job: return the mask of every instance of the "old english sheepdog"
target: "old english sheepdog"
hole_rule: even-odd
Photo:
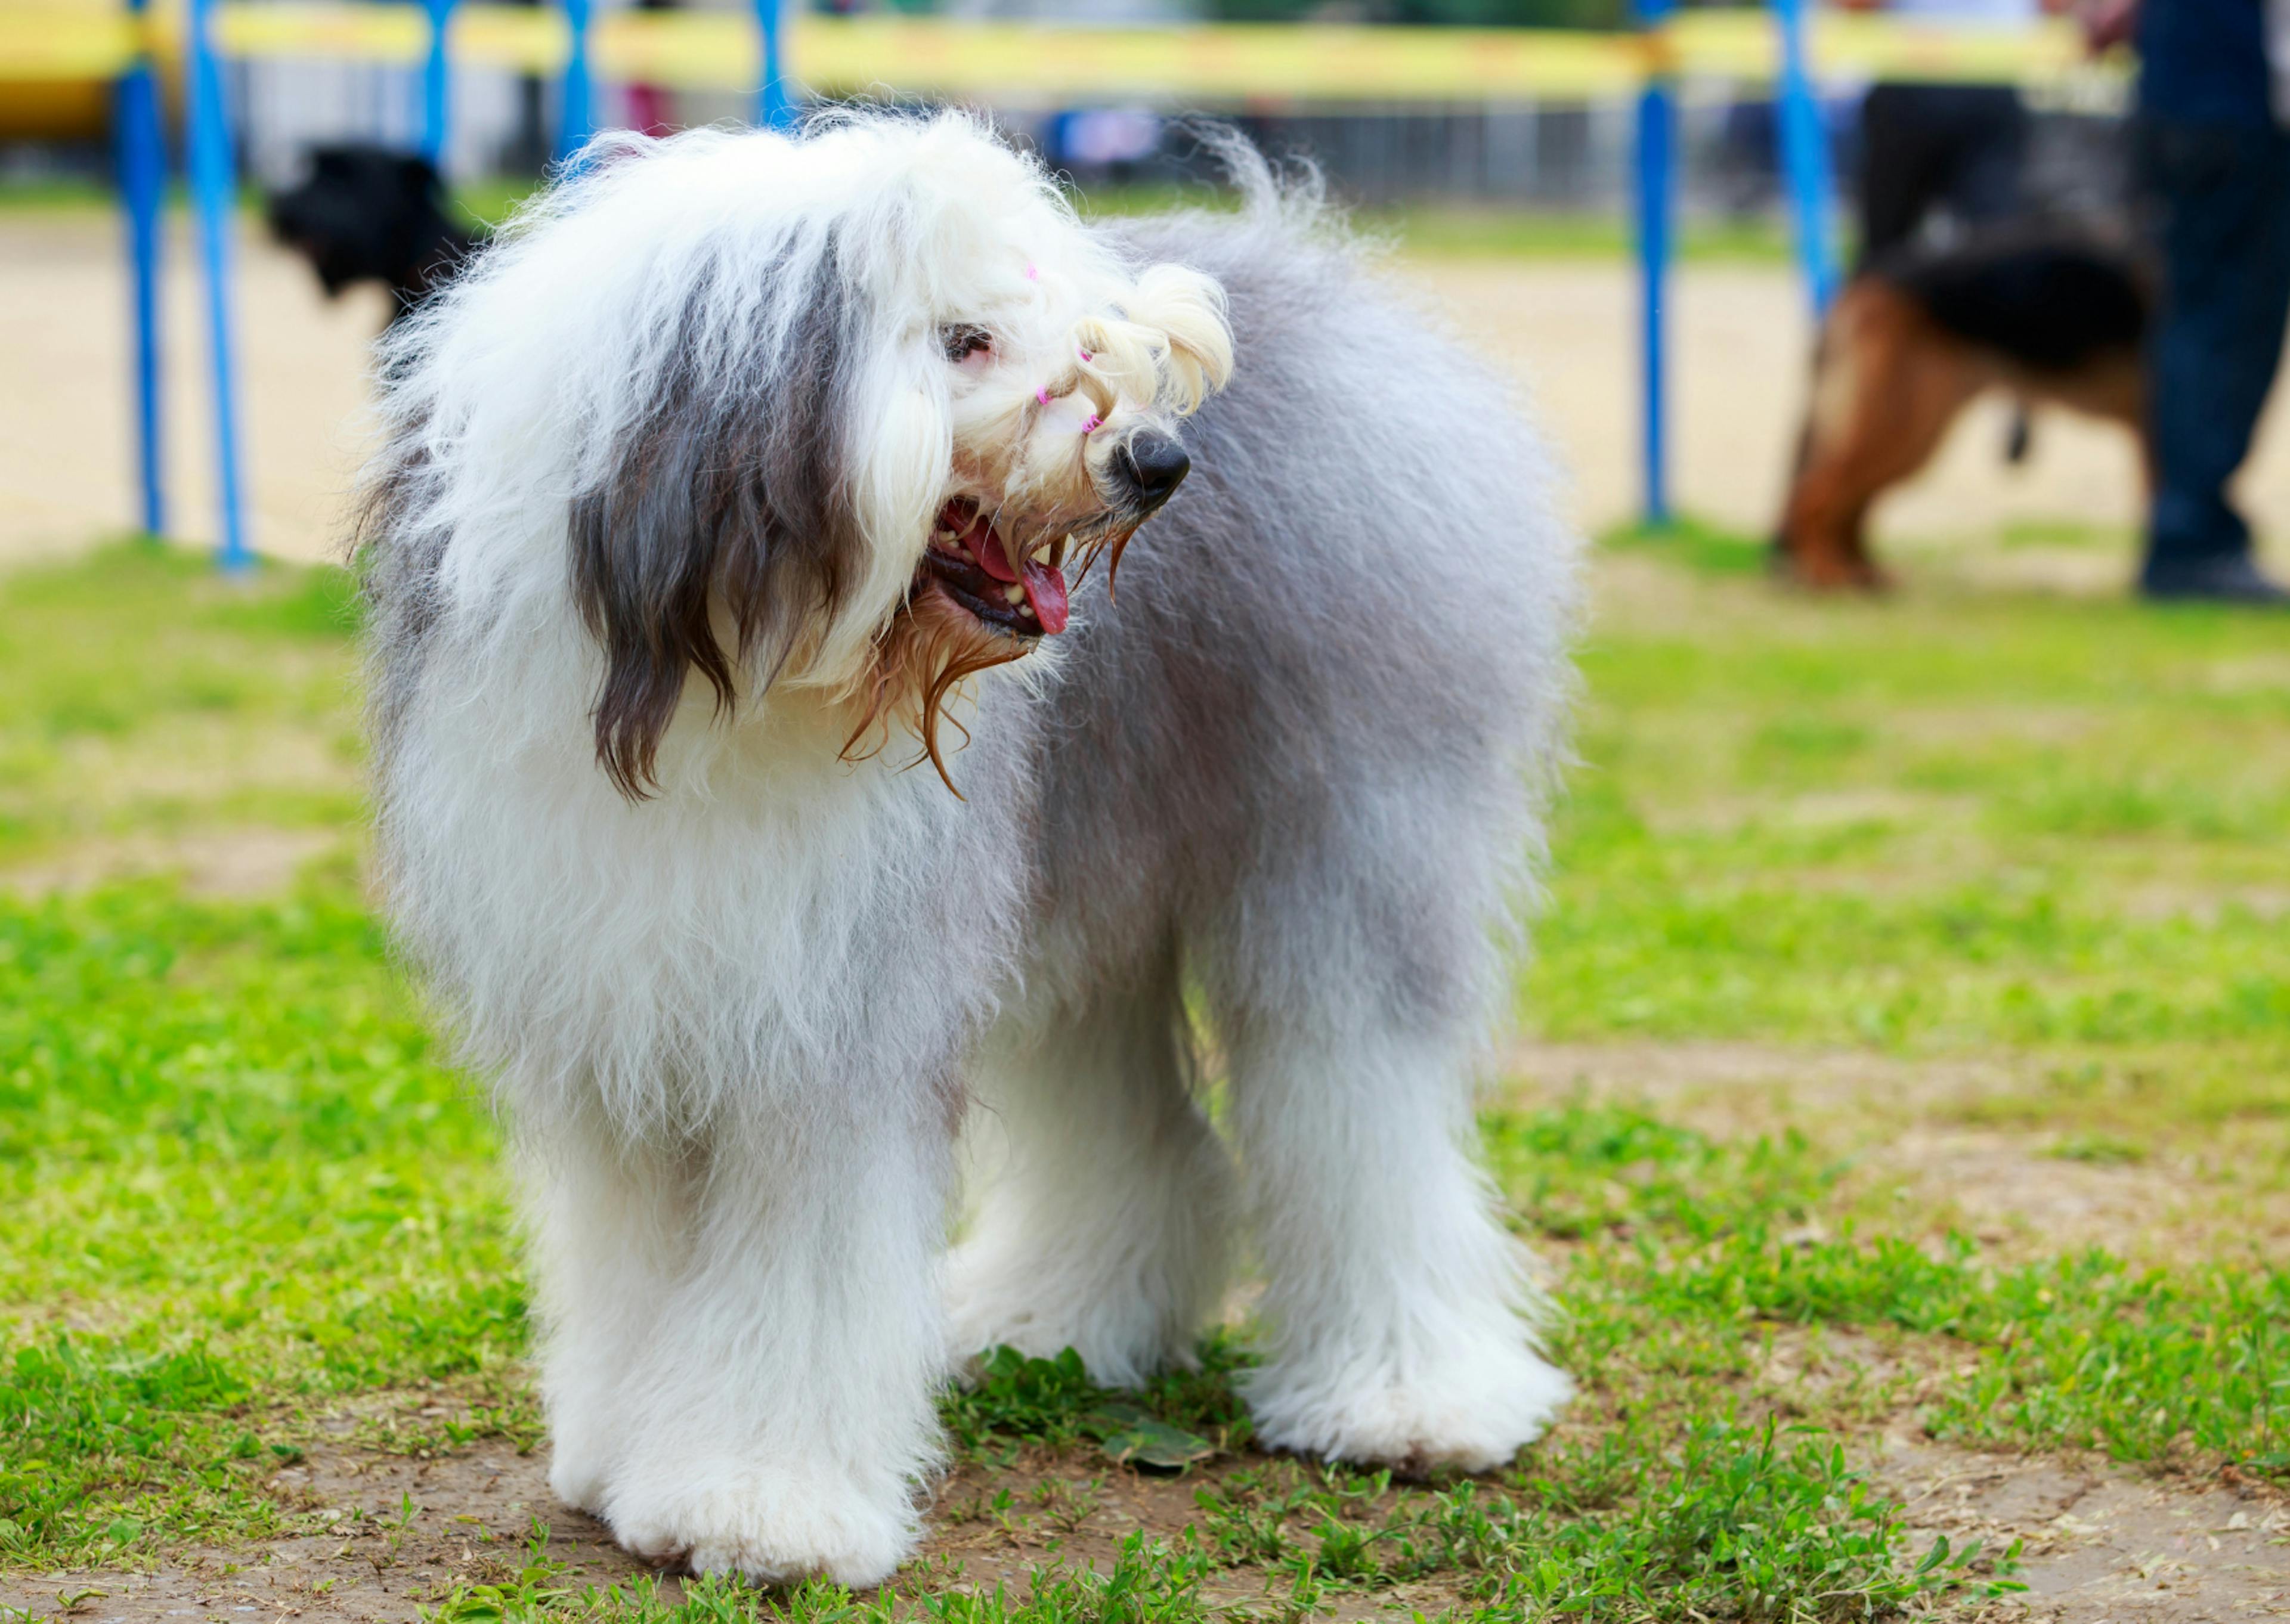
[[[554,1490],[645,1557],[766,1580],[882,1580],[911,1549],[940,1444],[934,1396],[976,1349],[1075,1350],[1108,1385],[1187,1361],[1242,1236],[1264,1282],[1245,1395],[1265,1445],[1415,1470],[1496,1467],[1546,1427],[1569,1385],[1537,1352],[1532,1290],[1474,1156],[1471,1076],[1500,1009],[1566,708],[1574,542],[1553,514],[1543,455],[1496,379],[1381,281],[1309,193],[1237,151],[1245,210],[1085,226],[1040,168],[965,117],[867,115],[773,132],[608,137],[388,340],[380,372],[388,440],[370,478],[362,540],[373,637],[371,699],[383,882],[394,919],[477,1068],[498,1080],[526,1196]],[[957,1143],[968,1126],[978,1177],[958,1219]],[[1199,1086],[1213,1068],[1224,1103],[1213,1126]]]

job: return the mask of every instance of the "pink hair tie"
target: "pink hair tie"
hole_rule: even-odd
[[[1093,353],[1084,348],[1077,348],[1077,355],[1082,362],[1088,363],[1093,360]]]
[[[1036,397],[1039,404],[1045,406],[1050,404],[1052,396],[1045,386],[1037,389]]]
[[[1091,433],[1101,424],[1102,420],[1097,413],[1091,413],[1082,424],[1081,433],[1085,436]]]
[[[1038,268],[1033,262],[1029,262],[1025,268],[1024,275],[1029,281],[1038,281]]]

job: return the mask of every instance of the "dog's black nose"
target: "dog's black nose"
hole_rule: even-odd
[[[1189,459],[1174,437],[1146,433],[1134,437],[1118,452],[1116,461],[1120,474],[1133,493],[1133,507],[1149,513],[1165,502],[1189,472]]]

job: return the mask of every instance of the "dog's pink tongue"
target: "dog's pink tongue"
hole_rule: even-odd
[[[1061,570],[1029,560],[1023,566],[1023,588],[1044,633],[1055,634],[1063,631],[1069,620],[1068,588]]]
[[[1027,560],[1019,570],[1012,568],[1002,539],[981,516],[963,537],[973,557],[991,579],[1006,584],[1021,582],[1044,633],[1061,633],[1068,624],[1069,611],[1067,584],[1060,569]]]
[[[1006,558],[1001,538],[981,515],[964,534],[963,540],[969,552],[990,578],[1005,584],[1015,583],[1020,578]]]

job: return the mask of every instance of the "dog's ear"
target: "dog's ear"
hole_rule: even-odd
[[[744,672],[760,691],[786,660],[805,620],[832,614],[850,577],[857,536],[843,473],[845,411],[858,344],[855,308],[830,250],[783,274],[801,280],[798,296],[783,288],[760,309],[722,271],[702,276],[687,300],[634,419],[617,434],[609,474],[570,505],[571,575],[580,612],[604,651],[606,667],[592,716],[597,761],[616,787],[633,801],[657,790],[656,756],[694,668],[712,686],[718,715],[735,709]]]

